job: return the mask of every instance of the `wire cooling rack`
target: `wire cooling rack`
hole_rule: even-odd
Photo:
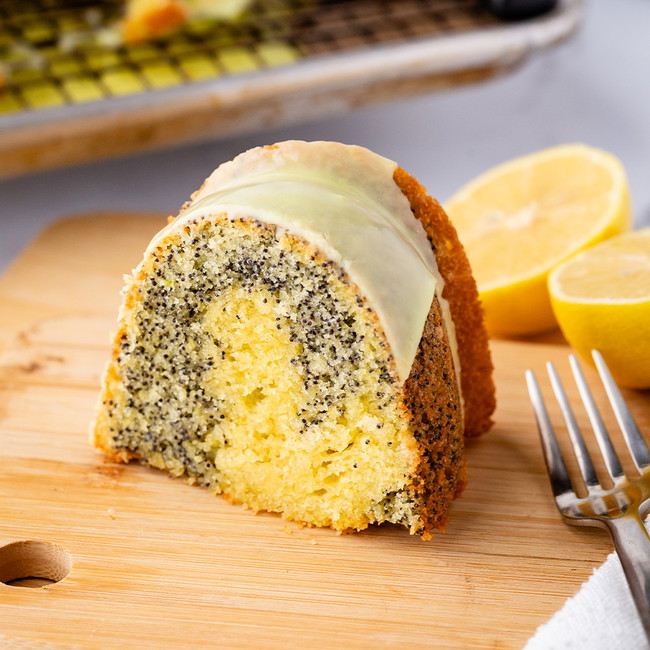
[[[198,20],[166,37],[142,43],[125,44],[118,31],[124,3],[114,0],[0,0],[0,176],[13,174],[299,120],[446,85],[483,78],[515,66],[535,50],[553,44],[568,36],[579,23],[579,2],[565,2],[551,15],[517,24],[501,22],[475,0],[257,0],[236,21]]]

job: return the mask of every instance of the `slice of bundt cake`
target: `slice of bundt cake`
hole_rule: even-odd
[[[153,239],[133,276],[127,279],[112,358],[106,370],[93,435],[95,445],[118,461],[137,459],[204,486],[252,509],[278,512],[290,519],[340,530],[362,529],[375,522],[395,522],[426,538],[446,524],[449,502],[460,493],[465,481],[464,435],[478,435],[489,428],[494,404],[491,364],[476,288],[463,249],[442,209],[413,178],[386,159],[363,148],[336,143],[291,141],[251,150],[218,168],[173,221]]]

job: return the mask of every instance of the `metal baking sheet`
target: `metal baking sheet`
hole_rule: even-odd
[[[546,16],[520,22],[502,22],[474,0],[258,0],[234,21],[198,20],[165,38],[128,45],[115,38],[123,6],[116,0],[0,0],[0,61],[4,87],[0,91],[0,176],[7,176],[311,119],[365,105],[479,80],[513,69],[537,51],[562,41],[574,32],[581,20],[580,0],[567,0]]]

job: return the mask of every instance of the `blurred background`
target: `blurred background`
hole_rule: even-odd
[[[4,270],[37,233],[53,221],[78,213],[119,211],[173,214],[216,166],[251,147],[287,139],[326,139],[362,145],[398,162],[442,201],[466,182],[495,163],[559,143],[582,142],[608,150],[621,158],[629,175],[636,227],[650,224],[650,2],[646,0],[560,2],[551,14],[521,22],[500,22],[481,15],[476,26],[461,25],[450,34],[405,26],[405,18],[391,22],[397,39],[371,43],[346,31],[346,45],[322,49],[322,42],[271,51],[272,69],[239,72],[217,82],[204,79],[193,84],[191,97],[176,88],[166,88],[112,101],[86,102],[67,115],[65,106],[0,113],[0,271]],[[164,137],[165,110],[183,103],[203,111],[181,137]],[[138,140],[113,119],[121,110],[142,120],[162,121],[161,134]],[[95,140],[76,135],[83,153],[75,158],[66,149],[66,129],[84,123],[103,124],[104,132]],[[223,91],[233,102],[227,122],[217,123],[205,118],[205,103]],[[259,95],[256,111],[249,106],[237,116],[237,101],[261,87],[269,96]],[[323,24],[313,15],[302,27],[316,30]],[[298,85],[310,100],[299,102],[292,94]],[[39,158],[34,153],[35,141],[46,153]],[[147,104],[153,94],[155,111]],[[328,6],[340,10],[340,2]]]

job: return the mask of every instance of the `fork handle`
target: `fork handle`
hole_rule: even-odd
[[[607,523],[635,604],[647,637],[650,639],[650,537],[639,514],[635,512],[629,512],[625,517],[607,520]]]

